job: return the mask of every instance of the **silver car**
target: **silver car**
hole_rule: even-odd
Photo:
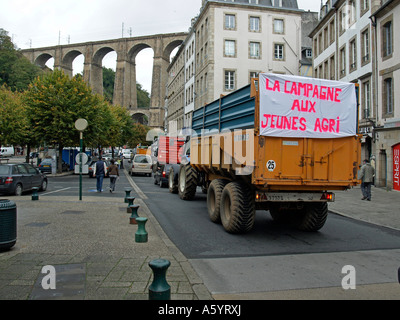
[[[135,156],[133,159],[131,168],[130,173],[131,175],[138,174],[145,174],[150,177],[152,173],[152,161],[151,156],[147,155],[140,154]]]

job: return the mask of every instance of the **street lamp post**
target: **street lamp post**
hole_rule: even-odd
[[[88,124],[87,120],[83,119],[78,119],[75,123],[75,127],[80,133],[80,146],[79,165],[80,180],[79,195],[79,200],[82,201],[82,169],[83,155],[82,157],[83,149],[83,131],[87,128]]]

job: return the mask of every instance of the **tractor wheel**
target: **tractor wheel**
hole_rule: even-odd
[[[244,233],[248,232],[253,228],[255,220],[255,211],[254,192],[252,192],[248,186],[235,182],[231,182],[225,186],[222,194],[220,211],[221,221],[224,228],[227,232],[236,234],[237,233]]]
[[[197,187],[197,179],[198,175],[196,170],[189,164],[185,165],[181,164],[180,169],[178,181],[178,191],[179,195],[182,200],[192,200],[194,199]]]
[[[213,222],[218,223],[221,221],[220,216],[220,209],[221,199],[224,188],[228,182],[226,180],[220,179],[214,179],[209,186],[207,194],[207,206],[210,219]]]

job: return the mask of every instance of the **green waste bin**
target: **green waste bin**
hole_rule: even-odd
[[[17,208],[15,202],[8,200],[0,200],[0,251],[10,250],[15,245],[17,238]]]

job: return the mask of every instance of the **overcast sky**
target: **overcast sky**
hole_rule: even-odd
[[[109,39],[115,39],[123,37],[150,35],[161,33],[186,32],[190,26],[191,19],[199,13],[202,0],[175,0],[171,1],[159,0],[116,0],[112,1],[108,0],[0,0],[0,28],[6,30],[18,48],[25,49],[30,47],[35,48],[60,44],[76,43]],[[321,0],[298,0],[299,9],[319,11]],[[148,75],[151,70],[142,75],[138,69],[137,80],[149,91],[150,81]],[[138,57],[137,65],[151,65],[152,55],[145,52]],[[83,64],[83,57],[77,58],[76,65]],[[115,69],[115,66],[104,64],[108,67]]]

